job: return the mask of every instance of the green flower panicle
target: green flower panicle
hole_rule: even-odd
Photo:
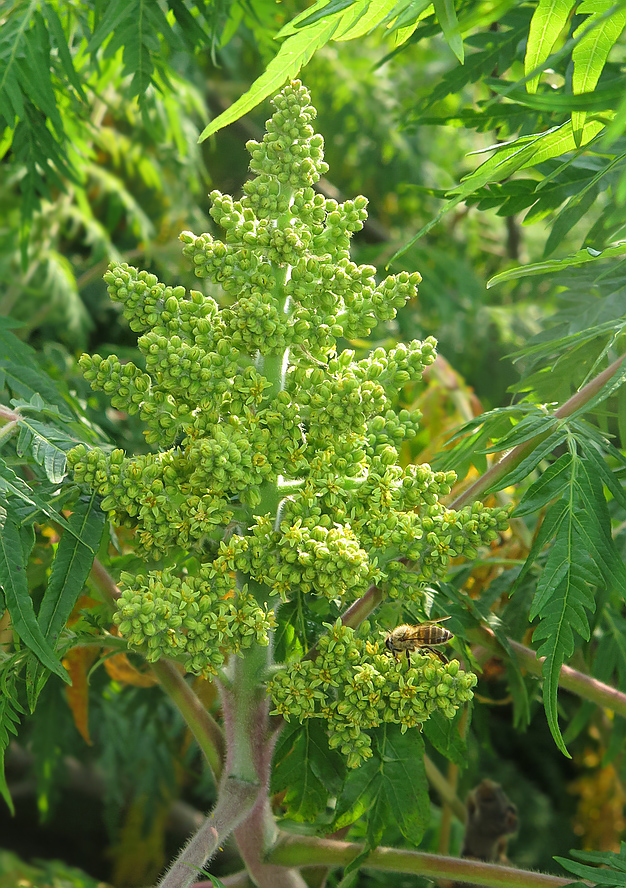
[[[328,634],[319,639],[317,656],[313,659],[299,661],[278,672],[269,683],[269,691],[274,707],[272,714],[283,716],[288,721],[292,719],[321,718],[328,724],[330,748],[338,748],[347,758],[348,767],[355,768],[372,755],[370,731],[385,723],[400,724],[402,732],[420,726],[436,711],[451,719],[460,706],[472,699],[472,689],[477,681],[475,674],[461,670],[458,659],[445,664],[430,652],[414,653],[409,666],[403,657],[396,663],[377,641],[366,640],[363,636],[369,626],[362,626],[358,636],[339,620],[333,625],[327,624]]]
[[[133,528],[137,552],[149,563],[145,577],[124,576],[116,620],[120,634],[152,660],[172,656],[193,673],[215,673],[229,654],[243,654],[253,644],[266,644],[297,603],[301,619],[282,634],[300,654],[310,643],[300,626],[350,605],[374,583],[392,599],[421,602],[425,588],[447,572],[451,558],[472,556],[507,526],[506,511],[475,504],[457,512],[440,504],[454,482],[454,473],[434,471],[427,465],[401,467],[400,452],[419,430],[419,411],[395,408],[402,387],[417,383],[436,355],[433,337],[358,356],[343,341],[366,336],[416,296],[420,275],[403,271],[378,281],[375,268],[350,261],[350,238],[365,222],[367,202],[362,196],[339,203],[316,192],[314,186],[327,169],[307,90],[295,80],[274,99],[275,110],[262,141],[248,143],[252,174],[239,201],[215,191],[210,195],[215,232],[181,233],[182,251],[207,290],[224,293],[224,306],[206,292],[164,285],[152,274],[114,261],[105,276],[109,291],[138,337],[139,365],[112,356],[82,355],[79,364],[93,388],[109,394],[114,407],[140,417],[151,452],[137,456],[79,445],[67,455],[75,480],[97,491],[112,521]],[[396,665],[377,644],[335,629],[319,642],[319,658],[297,662],[271,680],[275,709],[287,718],[323,717],[329,726],[332,744],[346,751],[353,766],[369,754],[369,730],[384,721],[418,727],[435,709],[449,716],[471,695],[472,676],[425,656],[415,655],[410,667]],[[184,562],[185,570],[162,567]]]

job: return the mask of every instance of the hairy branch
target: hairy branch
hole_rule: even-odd
[[[513,469],[521,463],[528,454],[552,433],[553,429],[550,429],[515,447],[509,451],[474,483],[461,494],[450,504],[450,508],[457,510],[477,499],[500,479],[504,477]],[[618,370],[626,358],[626,354],[621,356],[602,372],[576,393],[554,412],[553,416],[555,420],[563,419],[571,415],[582,407],[592,399]]]
[[[560,672],[559,687],[569,691],[584,699],[588,700],[599,706],[612,710],[615,714],[626,717],[626,694],[586,674],[563,664]],[[536,676],[541,677],[544,658],[538,658],[533,650],[509,638],[508,642],[515,653],[520,666]],[[503,656],[507,656],[503,648],[499,645],[493,632],[485,627],[481,627],[479,634],[480,643]]]
[[[449,879],[461,882],[478,884],[492,888],[560,888],[571,883],[571,879],[522,870],[511,867],[474,860],[455,858],[421,852],[384,847],[380,847],[370,853],[362,865],[367,868],[393,872],[412,873],[436,879]],[[363,845],[313,837],[283,834],[270,855],[270,861],[287,866],[310,866],[314,865],[345,866],[363,851]]]

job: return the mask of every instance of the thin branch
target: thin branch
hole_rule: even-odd
[[[105,601],[113,612],[116,607],[115,603],[121,596],[121,591],[111,576],[98,558],[95,557],[90,574],[91,579],[105,596]]]
[[[450,508],[457,510],[478,498],[497,481],[505,476],[514,468],[522,462],[525,457],[555,430],[552,428],[515,447],[509,451],[495,464],[450,504]],[[617,371],[626,358],[626,353],[611,364],[608,368],[593,379],[553,413],[553,418],[558,421],[571,415],[591,400]]]
[[[224,736],[220,727],[212,717],[188,683],[187,683],[175,664],[164,659],[151,664],[153,671],[165,691],[175,704],[194,736],[207,761],[217,784],[222,772],[226,753]]]
[[[425,754],[424,759],[426,774],[428,781],[438,794],[443,802],[449,806],[461,823],[465,823],[467,818],[465,806],[456,794],[455,790],[450,783],[429,757]]]
[[[482,885],[488,888],[560,888],[571,883],[571,878],[564,878],[476,860],[455,858],[408,850],[380,847],[368,854],[363,864],[365,868],[395,872],[416,874],[436,879],[445,879]],[[313,837],[282,833],[279,841],[269,855],[269,861],[286,866],[310,866],[323,864],[330,866],[345,866],[363,851],[363,845]]]
[[[590,701],[601,707],[606,708],[621,716],[626,717],[626,694],[621,691],[567,665],[562,665],[558,684],[560,688],[567,690],[582,698]],[[509,639],[508,643],[515,652],[519,665],[534,675],[541,677],[544,658],[538,658],[535,652],[516,641]],[[480,627],[480,643],[501,655],[507,656],[492,631],[486,627]]]

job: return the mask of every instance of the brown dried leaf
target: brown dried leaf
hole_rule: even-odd
[[[87,744],[92,745],[88,724],[88,685],[87,676],[90,668],[100,653],[97,648],[89,646],[77,646],[69,651],[63,659],[63,664],[71,678],[72,684],[66,687],[66,694],[69,706],[77,729]]]
[[[106,670],[110,677],[114,680],[121,683],[138,687],[151,687],[159,683],[151,672],[142,672],[132,665],[125,653],[119,653],[105,659],[104,664]]]

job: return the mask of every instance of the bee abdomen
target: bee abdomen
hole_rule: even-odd
[[[427,645],[438,645],[446,643],[453,637],[453,633],[443,627],[437,626],[422,626],[420,632],[420,643]]]

